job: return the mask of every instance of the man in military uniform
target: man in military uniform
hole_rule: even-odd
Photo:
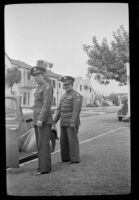
[[[61,98],[60,102],[56,115],[54,119],[54,123],[58,123],[57,122],[60,118],[60,142],[61,154],[61,158],[62,162],[66,162],[70,161],[72,163],[78,163],[80,162],[79,149],[79,145],[78,136],[77,136],[80,123],[80,119],[79,117],[82,105],[82,97],[80,94],[73,90],[73,86],[74,78],[70,76],[63,76],[61,80],[63,83],[63,88],[64,88],[66,92],[65,93]]]
[[[44,78],[45,71],[43,68],[39,67],[32,67],[30,73],[33,77],[34,75],[35,80],[37,83],[37,87],[36,91],[34,95],[34,100],[33,119],[33,123],[35,130],[36,140],[38,155],[38,171],[32,174],[35,175],[39,175],[49,173],[51,170],[51,162],[50,143],[50,134],[51,126],[53,122],[51,111],[51,106],[53,95],[52,88],[49,83],[46,82]]]

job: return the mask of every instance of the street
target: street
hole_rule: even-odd
[[[56,149],[54,153],[52,153],[52,171],[50,174],[38,176],[36,177],[31,175],[32,171],[36,170],[37,166],[37,159],[31,161],[20,165],[20,168],[16,169],[11,169],[7,170],[7,192],[9,195],[28,196],[48,196],[83,195],[124,194],[129,194],[131,189],[131,180],[130,157],[130,123],[124,122],[119,122],[117,119],[116,112],[107,112],[103,111],[96,115],[92,115],[86,116],[81,118],[81,124],[79,132],[80,149],[81,161],[79,164],[62,163],[58,163],[60,159],[59,142],[57,142]]]

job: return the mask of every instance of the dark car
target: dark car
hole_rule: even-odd
[[[5,118],[6,124],[6,162],[9,163],[10,159],[14,158],[15,153],[18,153],[15,151],[22,152],[35,152],[36,150],[36,146],[35,133],[34,128],[32,128],[31,124],[33,120],[33,110],[30,108],[21,108],[19,99],[16,95],[6,94],[5,97],[5,108],[6,120]],[[56,139],[58,139],[57,134],[57,128],[52,126],[50,140],[51,152],[54,152],[56,143]],[[18,149],[18,150],[15,149],[19,148]]]

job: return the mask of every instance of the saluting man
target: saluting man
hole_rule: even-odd
[[[35,80],[37,83],[37,88],[34,95],[34,99],[33,118],[33,123],[35,130],[36,141],[38,154],[38,170],[32,175],[39,175],[49,173],[51,170],[51,162],[50,143],[50,134],[51,126],[53,122],[51,111],[51,106],[53,95],[52,88],[49,83],[46,82],[44,78],[45,71],[46,70],[41,67],[36,66],[38,67],[35,67],[31,68],[30,74],[34,76]]]
[[[73,90],[73,86],[74,78],[70,76],[63,76],[61,80],[63,83],[63,88],[64,88],[66,92],[65,93],[61,98],[60,102],[56,115],[54,119],[54,123],[58,123],[57,122],[60,118],[60,140],[61,156],[61,160],[62,162],[66,162],[70,161],[72,163],[80,163],[79,146],[78,136],[77,136],[80,123],[80,119],[79,117],[82,105],[82,97],[80,94]]]

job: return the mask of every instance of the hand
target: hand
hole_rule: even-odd
[[[32,129],[34,126],[34,122],[32,120],[31,125]]]
[[[56,128],[56,123],[53,123],[52,126],[54,128]]]
[[[75,128],[75,124],[71,123],[70,127],[73,128]]]
[[[37,120],[39,121],[37,121],[37,126],[40,127],[42,127],[42,121]]]

